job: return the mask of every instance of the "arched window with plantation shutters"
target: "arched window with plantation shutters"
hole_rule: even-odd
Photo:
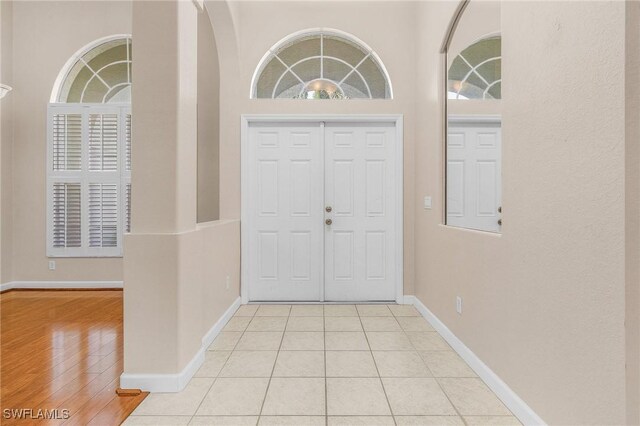
[[[127,35],[115,35],[98,40],[86,46],[73,55],[61,71],[53,89],[47,115],[48,126],[47,197],[48,224],[47,255],[53,257],[122,256],[122,234],[130,231],[131,166],[131,37]]]

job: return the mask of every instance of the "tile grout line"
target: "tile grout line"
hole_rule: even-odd
[[[445,391],[440,384],[436,377],[431,377],[436,383],[441,391],[444,395],[453,408],[454,410],[465,426],[468,425],[464,419]],[[403,333],[404,333],[414,349],[426,367],[429,372],[433,375],[433,374],[426,363],[421,355],[419,350],[409,336],[406,331],[405,332],[403,328]]]
[[[449,402],[465,426],[468,425],[468,424],[456,406],[454,405],[449,396],[441,385],[438,379],[434,378],[435,381],[438,386]]]
[[[324,367],[325,394],[325,426],[328,426],[328,392],[327,369],[327,359],[326,336],[326,323],[325,308],[326,307],[322,306],[323,318],[323,345]]]
[[[358,318],[360,322],[366,342],[369,347],[369,351],[373,360],[380,383],[387,402],[390,414],[395,425],[397,426],[397,424],[391,405],[378,368],[377,363],[372,350],[366,331],[364,330],[364,326],[362,322],[362,318],[359,311],[356,306],[356,310],[358,314]],[[393,314],[391,310],[387,307],[388,310]]]
[[[272,368],[271,375],[269,378],[267,386],[263,399],[257,421],[259,423],[266,400],[275,369],[281,350],[283,343],[286,330],[289,320],[291,316],[292,305],[288,305],[289,307],[287,318],[280,342],[277,352],[273,367]],[[259,305],[262,306],[264,305]]]
[[[256,309],[249,322],[242,332],[240,336],[234,345],[234,346],[225,360],[219,371],[217,372],[216,376],[202,399],[198,405],[189,423],[191,423],[191,420],[196,416],[199,409],[201,408],[202,404],[211,390],[213,386],[218,380],[224,368],[235,350],[241,339],[244,335],[247,329],[255,316],[257,309]],[[241,308],[239,307],[231,318],[235,318],[235,313]],[[206,353],[208,351],[208,347],[205,353],[205,362],[206,360]],[[224,328],[220,331],[223,332]],[[214,340],[212,344],[216,341]]]

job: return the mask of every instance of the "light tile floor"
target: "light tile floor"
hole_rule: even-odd
[[[520,425],[518,421],[493,393],[412,306],[400,305],[267,305],[242,305],[207,351],[205,362],[185,389],[179,393],[155,393],[148,396],[126,421],[125,425],[438,425]]]

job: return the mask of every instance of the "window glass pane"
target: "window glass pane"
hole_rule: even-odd
[[[294,98],[300,94],[304,86],[291,72],[287,72],[282,79],[277,87],[273,97],[276,98]]]
[[[357,69],[362,75],[368,86],[373,98],[386,98],[386,79],[377,65],[370,56],[360,65]]]
[[[92,71],[85,66],[80,63],[77,63],[75,69],[77,66],[77,75],[71,81],[71,74],[65,83],[65,87],[69,81],[69,90],[65,97],[60,102],[74,103],[78,102],[82,102],[82,94],[84,89],[89,81],[94,75]]]
[[[124,39],[120,39],[102,45],[97,47],[88,53],[83,58],[88,64],[90,68],[96,72],[98,72],[104,67],[114,63],[127,61],[127,46]]]
[[[494,85],[489,88],[488,92],[488,96],[493,99],[501,99],[501,82],[496,82]]]
[[[307,82],[321,78],[321,60],[318,58],[304,60],[290,70],[297,75],[303,81]]]
[[[342,62],[332,59],[325,57],[323,61],[323,74],[324,78],[337,82],[341,82],[352,70],[352,67]]]
[[[264,66],[260,65],[260,72],[252,92],[252,96],[259,98],[343,99],[348,98],[391,98],[390,84],[384,69],[370,50],[347,38],[329,33],[312,34],[287,42],[281,47],[272,48],[274,57],[269,58]]]
[[[359,48],[343,39],[339,39],[335,37],[328,36],[324,36],[323,48],[324,56],[339,58],[353,66],[355,66],[365,57],[366,53]]]
[[[480,65],[476,68],[476,72],[481,76],[488,82],[491,83],[501,79],[501,59],[495,59],[487,61]]]
[[[312,37],[299,40],[291,44],[280,51],[277,54],[283,62],[289,66],[291,66],[303,59],[314,56],[320,56],[320,36],[314,36]]]
[[[257,92],[256,94],[258,98],[271,98],[273,93],[273,89],[282,75],[286,71],[286,67],[276,58],[272,58],[267,64],[261,73],[257,85]]]
[[[353,99],[358,98],[369,98],[369,94],[365,83],[362,79],[357,73],[353,72],[344,82],[342,85],[342,89],[343,89],[346,96]]]
[[[498,83],[501,79],[501,36],[494,36],[477,41],[466,48],[453,59],[448,70],[448,90],[459,95],[456,99],[500,99],[501,95],[500,85]],[[487,91],[487,87],[492,87],[492,91]]]
[[[103,81],[96,77],[93,77],[84,88],[84,92],[82,94],[81,101],[84,103],[102,103],[104,97],[107,93],[109,89],[103,82]]]

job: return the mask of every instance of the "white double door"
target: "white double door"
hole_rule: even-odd
[[[246,193],[243,199],[243,242],[248,245],[243,252],[244,284],[250,301],[387,301],[396,299],[396,266],[397,258],[396,225],[397,205],[401,200],[401,194],[396,193],[396,137],[395,123],[355,123],[308,122],[304,123],[249,123],[243,186]]]

